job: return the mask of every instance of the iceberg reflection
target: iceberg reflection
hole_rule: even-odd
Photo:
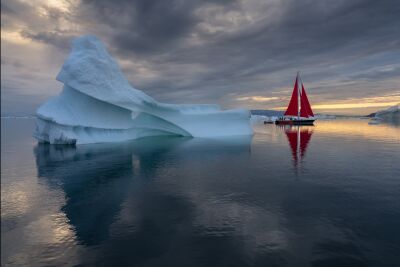
[[[65,204],[62,209],[76,233],[77,238],[80,243],[88,246],[100,244],[110,236],[110,226],[118,220],[124,202],[132,191],[132,187],[139,186],[134,182],[152,180],[160,170],[165,172],[171,166],[181,166],[183,161],[212,161],[220,157],[240,157],[249,155],[250,151],[251,136],[219,139],[205,139],[170,137],[157,137],[145,138],[128,142],[108,144],[97,144],[76,146],[60,145],[52,145],[40,143],[34,148],[39,179],[44,181],[52,188],[57,189],[61,188],[65,193]],[[186,216],[187,212],[183,212],[182,216]],[[179,201],[184,201],[179,197]]]

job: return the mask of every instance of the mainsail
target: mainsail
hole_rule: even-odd
[[[308,100],[304,87],[303,82],[302,84],[302,89],[300,98],[301,100],[301,105],[300,116],[303,117],[314,117],[314,115],[312,111],[311,106]]]
[[[296,79],[290,102],[286,111],[284,114],[286,116],[298,116],[299,103],[298,102],[298,78],[296,75]]]

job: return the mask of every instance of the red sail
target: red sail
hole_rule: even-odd
[[[286,116],[298,116],[298,79],[296,76],[296,79],[293,92],[287,109],[285,113],[283,114]]]
[[[312,111],[311,107],[306,94],[303,84],[302,85],[302,90],[300,98],[301,98],[301,105],[300,116],[303,117],[313,117],[314,115]]]

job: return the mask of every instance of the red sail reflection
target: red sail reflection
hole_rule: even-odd
[[[284,128],[286,135],[288,139],[292,154],[292,155],[295,165],[297,165],[298,161],[304,158],[306,151],[312,135],[313,133],[312,129],[309,127],[291,126],[293,127],[286,127]]]

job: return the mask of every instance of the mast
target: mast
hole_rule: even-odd
[[[297,109],[297,115],[299,121],[300,118],[300,104],[301,106],[300,99],[300,90],[298,85],[297,83],[297,88],[298,92],[297,93],[298,103],[297,107],[298,111]],[[299,71],[298,70],[296,78],[296,82],[298,82],[299,75]]]

